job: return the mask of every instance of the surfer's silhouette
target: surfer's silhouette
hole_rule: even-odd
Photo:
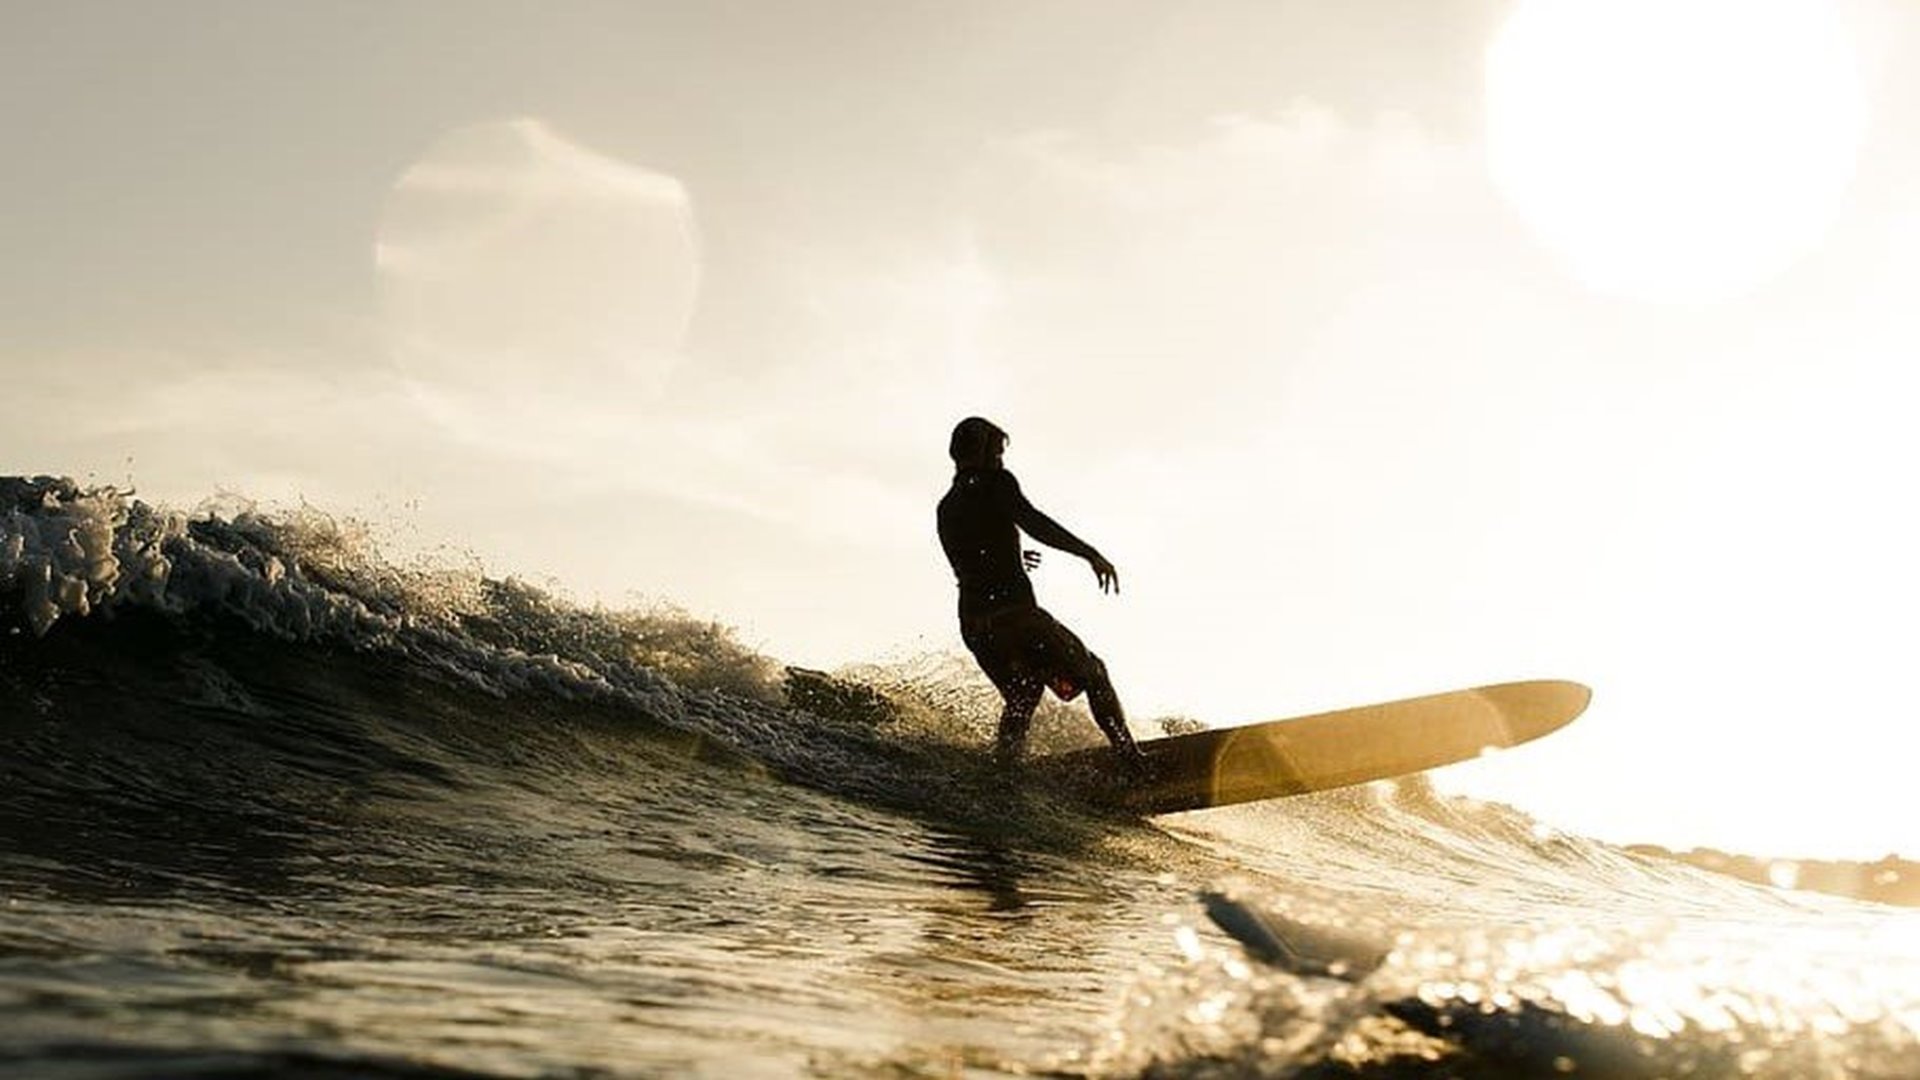
[[[1088,561],[1103,592],[1118,592],[1117,570],[1103,555],[1031,505],[1001,460],[1009,437],[997,426],[981,417],[967,417],[953,428],[949,450],[956,469],[952,485],[938,505],[938,536],[959,584],[958,612],[963,640],[1004,700],[994,752],[1003,763],[1019,759],[1034,712],[1047,688],[1066,701],[1085,691],[1095,720],[1114,747],[1136,765],[1142,760],[1103,662],[1071,631],[1038,606],[1027,571],[1040,563],[1040,552],[1020,550],[1020,532],[1044,544],[1081,557]]]

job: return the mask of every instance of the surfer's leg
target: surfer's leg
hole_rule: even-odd
[[[1138,765],[1143,759],[1127,727],[1124,712],[1104,664],[1076,634],[1045,611],[1036,607],[1031,610],[1029,634],[1034,644],[1034,663],[1044,671],[1061,700],[1069,700],[1085,691],[1095,721],[1112,745],[1126,758]]]
[[[1044,689],[1036,680],[1024,679],[1013,681],[1001,688],[1004,704],[996,740],[995,758],[1003,764],[1010,764],[1019,759],[1023,751],[1030,726]]]
[[[1139,750],[1127,726],[1123,708],[1109,677],[1104,663],[1096,657],[1092,657],[1087,670],[1085,691],[1095,721],[1115,748],[1130,756],[1139,756]]]

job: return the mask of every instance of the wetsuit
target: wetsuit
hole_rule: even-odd
[[[958,581],[958,610],[963,640],[1005,700],[996,747],[1002,756],[1018,756],[1043,689],[1049,688],[1066,701],[1086,690],[1097,723],[1113,744],[1132,753],[1135,747],[1103,663],[1071,631],[1038,606],[1021,556],[1020,531],[1048,545],[1091,560],[1099,557],[1095,550],[1038,510],[1024,496],[1014,475],[1002,468],[962,468],[938,506],[938,535]]]

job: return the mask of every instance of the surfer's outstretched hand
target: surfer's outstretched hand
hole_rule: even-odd
[[[1088,560],[1093,569],[1102,592],[1110,592],[1118,594],[1119,586],[1117,571],[1111,562],[1097,553],[1089,556]]]
[[[1029,571],[1037,570],[1042,561],[1042,554],[1039,550],[1027,549],[1022,551],[1022,557],[1025,568]]]

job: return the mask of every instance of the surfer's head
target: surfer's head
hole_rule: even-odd
[[[1008,439],[1007,434],[993,422],[973,415],[957,423],[950,438],[949,453],[958,468],[998,467]]]

